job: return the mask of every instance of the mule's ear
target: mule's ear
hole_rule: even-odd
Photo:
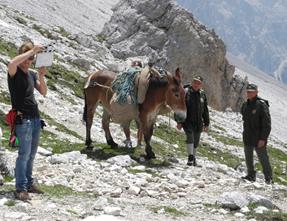
[[[181,80],[181,77],[180,68],[178,67],[175,72],[175,76],[180,80]]]

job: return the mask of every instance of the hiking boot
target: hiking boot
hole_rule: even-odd
[[[30,198],[29,195],[27,191],[18,191],[20,192],[16,191],[15,196],[16,199],[26,202],[27,201],[32,199]]]
[[[44,192],[36,186],[34,185],[32,185],[32,186],[28,188],[28,192],[31,193],[40,194],[44,194]]]
[[[255,182],[256,181],[256,177],[255,176],[247,175],[242,177],[241,178],[241,179],[250,181],[251,182]]]
[[[193,166],[198,166],[197,162],[195,157],[194,156],[193,162]]]
[[[266,184],[274,184],[273,179],[271,178],[266,178],[265,181]]]
[[[194,156],[193,155],[189,155],[188,158],[187,166],[188,165],[189,166],[193,166],[194,164]]]

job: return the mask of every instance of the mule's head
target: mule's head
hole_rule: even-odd
[[[168,86],[167,93],[166,102],[171,108],[175,113],[179,122],[184,122],[186,118],[186,112],[187,112],[185,100],[185,92],[182,84],[180,71],[177,67],[175,74],[176,75],[169,75],[168,78]]]

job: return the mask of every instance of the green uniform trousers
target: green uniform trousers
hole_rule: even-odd
[[[266,146],[261,148],[249,146],[245,146],[244,148],[246,164],[248,172],[248,175],[253,176],[255,176],[255,173],[254,164],[253,158],[254,148],[256,152],[259,160],[262,166],[265,179],[272,179],[272,169],[269,160],[269,158]]]

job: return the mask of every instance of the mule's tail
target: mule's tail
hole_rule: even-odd
[[[86,97],[85,88],[83,92],[84,94],[84,110],[82,119],[83,123],[86,123],[87,121],[87,104]]]

